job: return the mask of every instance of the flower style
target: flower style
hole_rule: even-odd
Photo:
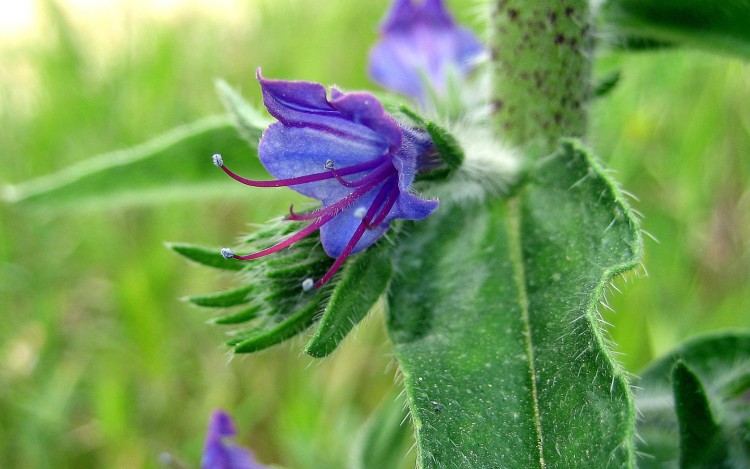
[[[207,434],[201,465],[201,469],[267,469],[255,461],[252,453],[247,449],[224,440],[236,436],[236,431],[235,426],[230,416],[223,411],[219,410],[213,413],[209,422]]]
[[[322,201],[322,207],[309,213],[295,213],[292,206],[288,220],[312,222],[302,230],[275,245],[255,253],[240,256],[225,248],[221,253],[227,258],[250,260],[268,255],[290,246],[319,229],[323,248],[335,261],[327,273],[314,284],[310,278],[302,284],[305,290],[322,286],[337,272],[347,257],[369,247],[386,232],[393,219],[417,220],[426,217],[438,207],[438,201],[422,199],[410,192],[420,161],[428,161],[435,151],[431,139],[423,132],[402,126],[387,113],[377,99],[369,93],[360,92],[344,93],[332,87],[330,100],[323,85],[309,82],[264,79],[259,70],[257,74],[266,108],[279,121],[269,126],[263,134],[258,149],[261,163],[276,180],[256,181],[238,176],[225,166],[220,155],[214,155],[214,163],[236,180],[250,186],[265,187],[287,186],[304,195]]]
[[[410,0],[395,0],[381,28],[381,40],[370,50],[369,65],[369,73],[372,79],[383,87],[404,94],[424,103],[430,85],[439,94],[444,92],[450,71],[461,74],[468,72],[476,58],[483,52],[483,46],[469,30],[458,26],[445,7],[442,0],[424,0],[420,3]]]

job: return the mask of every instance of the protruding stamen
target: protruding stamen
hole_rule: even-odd
[[[332,219],[336,214],[334,213],[325,215],[296,233],[282,241],[270,247],[252,254],[244,255],[233,255],[234,258],[240,260],[250,260],[262,257],[274,253],[290,246],[302,239],[308,236]]]
[[[331,169],[324,172],[311,174],[303,176],[265,181],[258,181],[245,178],[238,175],[223,165],[223,158],[219,167],[228,175],[237,181],[248,186],[259,187],[285,187],[332,179],[337,177]],[[381,157],[370,161],[346,167],[336,171],[339,176],[359,173],[375,169],[385,161],[385,157]],[[213,163],[216,164],[216,159]]]
[[[379,178],[374,178],[364,185],[359,187],[350,194],[335,203],[324,208],[319,209],[309,213],[297,214],[290,209],[290,215],[287,220],[301,221],[302,220],[312,220],[331,213],[336,213],[351,205],[357,200],[366,194],[375,187],[392,174],[397,172],[393,166],[390,166],[387,172]]]
[[[388,197],[384,203],[382,208],[376,217],[372,221],[368,226],[370,230],[378,228],[383,222],[395,204],[400,194],[397,184],[392,178],[389,183],[390,187]]]
[[[294,211],[294,207],[292,203],[289,209],[289,216],[286,217],[285,220],[290,221],[298,221],[317,218],[318,215],[312,217],[312,214],[316,214],[326,209],[320,209],[307,213],[298,214]],[[321,216],[325,213],[320,213]]]
[[[372,229],[383,221],[398,197],[398,190],[394,191],[394,176],[398,172],[385,155],[366,162],[353,165],[336,170],[334,160],[326,160],[324,165],[327,171],[298,177],[268,181],[257,181],[244,178],[236,174],[224,166],[222,156],[217,153],[212,156],[213,163],[234,179],[244,184],[257,187],[279,187],[310,183],[335,178],[344,186],[356,188],[349,194],[331,205],[309,213],[295,214],[292,205],[288,220],[314,220],[311,224],[275,245],[254,253],[245,255],[236,255],[230,248],[221,248],[221,254],[225,259],[250,260],[266,256],[286,248],[313,233],[375,188],[382,184],[369,208],[359,207],[354,211],[354,216],[362,220],[341,253],[335,260],[332,266],[321,279],[316,282],[309,278],[302,282],[303,291],[308,291],[324,285],[340,268],[359,242],[367,229]],[[366,172],[372,171],[359,179],[351,182],[345,180],[340,176]]]
[[[336,259],[331,267],[321,279],[314,284],[314,288],[318,288],[328,282],[331,278],[340,268],[356,246],[359,241],[362,237],[373,219],[381,208],[389,192],[392,188],[389,184],[385,184],[379,191],[364,217],[345,247],[341,253]]]
[[[388,163],[384,163],[365,176],[363,176],[359,179],[352,181],[345,180],[342,176],[342,171],[331,169],[331,172],[340,184],[346,187],[354,188],[355,187],[359,187],[367,184],[374,180],[382,180],[395,170],[394,166]]]

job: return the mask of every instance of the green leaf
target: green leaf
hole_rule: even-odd
[[[387,396],[365,425],[360,431],[354,441],[351,454],[349,468],[354,469],[389,469],[405,467],[406,455],[413,443],[411,426],[408,422],[408,416],[403,398],[394,392]]]
[[[709,401],[699,377],[683,361],[678,361],[672,371],[672,377],[675,407],[679,425],[680,441],[680,468],[708,468],[731,467],[728,460],[728,451],[720,428],[714,420]]]
[[[620,70],[616,70],[604,76],[596,81],[594,88],[593,95],[597,98],[603,97],[609,94],[616,86],[620,82],[621,76]]]
[[[190,244],[178,243],[167,243],[168,248],[196,263],[217,269],[226,270],[239,271],[245,269],[245,263],[234,259],[225,259],[221,254],[219,249],[207,248]]]
[[[628,384],[606,347],[597,307],[609,279],[639,263],[641,248],[639,229],[615,186],[596,162],[577,143],[565,142],[558,152],[541,162],[524,188],[508,201],[495,199],[484,204],[456,204],[442,207],[427,219],[415,224],[397,245],[393,279],[390,290],[388,327],[402,371],[418,444],[418,463],[421,468],[562,467],[618,467],[634,465],[633,440],[635,418]]]
[[[386,242],[381,242],[356,256],[348,261],[335,288],[331,297],[327,304],[316,333],[308,343],[304,352],[315,357],[323,357],[332,353],[351,330],[355,326],[362,320],[385,290],[392,274],[391,259],[392,246]]]
[[[690,456],[680,456],[680,446],[677,436],[683,433],[684,425],[690,422],[686,415],[679,421],[674,399],[683,402],[686,384],[675,389],[672,377],[677,362],[683,363],[699,381],[709,403],[713,419],[722,430],[718,434],[705,424],[706,419],[697,422],[697,431],[705,436],[707,431],[722,440],[714,441],[704,440],[704,444],[712,444],[719,448],[725,446],[729,455],[729,466],[705,464],[697,467],[750,467],[750,406],[746,398],[750,392],[750,331],[730,331],[698,337],[687,342],[654,363],[643,372],[637,384],[636,403],[641,417],[638,422],[638,440],[639,467],[650,468],[677,467],[677,460],[684,460]],[[704,461],[698,458],[697,463]]]
[[[263,131],[269,125],[274,122],[244,100],[241,95],[237,92],[227,83],[223,80],[216,80],[216,89],[226,109],[229,113],[240,134],[253,148],[257,148],[260,139]]]
[[[226,116],[207,118],[175,129],[146,143],[131,148],[108,153],[94,157],[55,173],[15,185],[2,187],[0,199],[10,203],[17,203],[40,208],[99,209],[117,206],[159,202],[209,196],[246,195],[241,186],[228,183],[226,175],[211,165],[211,154],[216,153],[242,155],[232,161],[234,169],[245,174],[259,174],[263,171],[258,159],[241,138]],[[260,191],[258,197],[266,196]]]
[[[630,52],[649,52],[668,49],[675,47],[674,43],[647,38],[632,36],[625,36],[623,37],[617,37],[611,41],[610,47]]]
[[[750,0],[727,0],[719,1],[697,0],[608,0],[602,10],[604,18],[609,24],[617,27],[622,35],[632,35],[665,42],[673,42],[711,50],[716,52],[734,54],[750,60],[750,28],[747,23],[750,16]]]

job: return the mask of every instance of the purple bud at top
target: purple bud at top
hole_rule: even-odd
[[[315,83],[298,81],[266,80],[258,71],[264,102],[269,112],[279,120],[263,133],[258,149],[261,163],[277,180],[255,181],[238,176],[221,163],[220,168],[237,181],[256,187],[289,187],[301,194],[322,201],[322,208],[308,213],[299,214],[291,210],[287,220],[310,222],[306,227],[279,243],[256,253],[239,256],[228,250],[221,251],[224,256],[242,260],[256,259],[288,247],[319,229],[323,250],[335,260],[329,271],[312,285],[306,281],[304,290],[320,287],[332,277],[348,257],[368,247],[382,237],[394,219],[418,220],[426,217],[438,207],[438,201],[422,199],[412,193],[412,183],[425,155],[435,152],[433,143],[424,132],[404,127],[387,114],[378,100],[371,94],[362,92],[344,93],[334,88],[329,99],[324,86]]]
[[[255,461],[252,453],[247,449],[226,440],[235,436],[236,432],[234,424],[230,416],[219,409],[213,413],[210,419],[201,464],[201,469],[268,469]]]
[[[380,30],[382,39],[370,50],[369,63],[369,73],[372,79],[383,87],[409,96],[422,103],[428,94],[428,86],[439,94],[444,93],[450,72],[464,74],[468,72],[478,56],[483,53],[483,47],[474,34],[465,28],[458,26],[445,7],[442,0],[395,0]]]

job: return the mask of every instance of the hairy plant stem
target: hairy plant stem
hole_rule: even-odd
[[[590,95],[591,53],[592,47],[589,0],[493,0],[491,7],[491,35],[490,42],[493,79],[492,102],[496,132],[509,143],[525,148],[532,152],[545,154],[552,150],[560,137],[583,137],[586,131],[587,103]]]

